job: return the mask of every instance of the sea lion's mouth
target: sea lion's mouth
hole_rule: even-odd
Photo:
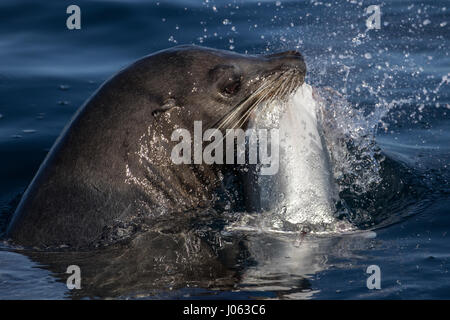
[[[219,130],[243,128],[253,114],[257,112],[267,112],[266,108],[274,101],[286,102],[290,95],[304,83],[304,74],[300,69],[296,68],[283,67],[276,70],[272,71],[258,78],[259,86],[246,97],[242,100],[228,113],[217,122],[213,127]]]

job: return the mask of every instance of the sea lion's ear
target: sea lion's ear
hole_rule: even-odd
[[[177,107],[176,101],[172,98],[170,98],[166,100],[163,105],[153,111],[152,114],[155,117],[161,114],[162,113],[167,111],[175,107]]]

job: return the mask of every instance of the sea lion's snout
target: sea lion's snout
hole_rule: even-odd
[[[299,57],[303,59],[303,57],[301,53],[295,50],[291,50],[283,52],[267,55],[268,58],[277,57],[294,56]]]
[[[269,55],[266,56],[273,71],[284,71],[293,70],[299,72],[303,78],[306,74],[306,65],[304,61],[303,55],[299,52],[294,50],[289,50],[291,51],[287,51]]]

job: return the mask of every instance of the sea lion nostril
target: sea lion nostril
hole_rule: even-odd
[[[306,65],[303,59],[303,58],[296,56],[292,56],[288,57],[284,57],[278,60],[278,68],[281,70],[295,70],[303,74],[307,73],[306,72]]]
[[[290,56],[303,58],[302,54],[299,52],[295,50],[290,50],[288,51],[281,52],[279,53],[272,54],[265,56],[268,58],[286,57],[288,57]]]
[[[302,54],[300,52],[293,50],[292,51],[288,51],[287,50],[286,55],[292,56],[295,56],[303,58]]]
[[[303,58],[302,54],[300,52],[293,50],[289,50],[291,51],[287,51],[269,55],[266,56],[273,69],[278,70],[291,70],[293,69],[301,72],[302,73],[306,73],[306,65]]]

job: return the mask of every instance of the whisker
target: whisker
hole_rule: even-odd
[[[230,112],[217,122],[213,127],[215,127],[219,130],[241,127],[247,122],[251,115],[251,114],[265,112],[269,105],[277,99],[284,102],[288,99],[289,95],[298,87],[301,82],[295,69],[278,74],[269,76],[263,80],[261,85],[252,94],[242,101]],[[229,134],[227,133],[224,138]]]
[[[264,79],[258,89],[256,90],[249,96],[238,104],[232,111],[216,122],[215,126],[218,130],[240,128],[246,123],[252,114],[264,114],[273,102],[278,99],[283,102],[287,101],[290,94],[300,85],[301,80],[294,71],[289,71]],[[224,141],[231,132],[227,130],[220,140],[213,142],[218,144]]]
[[[251,102],[250,106],[246,110],[251,109],[254,104],[260,102],[260,101],[259,97],[257,101],[251,101],[256,97],[261,96],[261,92],[264,92],[270,84],[271,83],[265,83],[249,97],[238,105],[232,112],[223,119],[222,120],[218,122],[218,129],[223,129],[227,124],[232,123],[237,121],[233,121],[234,117],[238,115],[240,111],[244,109],[247,106],[248,102]]]

